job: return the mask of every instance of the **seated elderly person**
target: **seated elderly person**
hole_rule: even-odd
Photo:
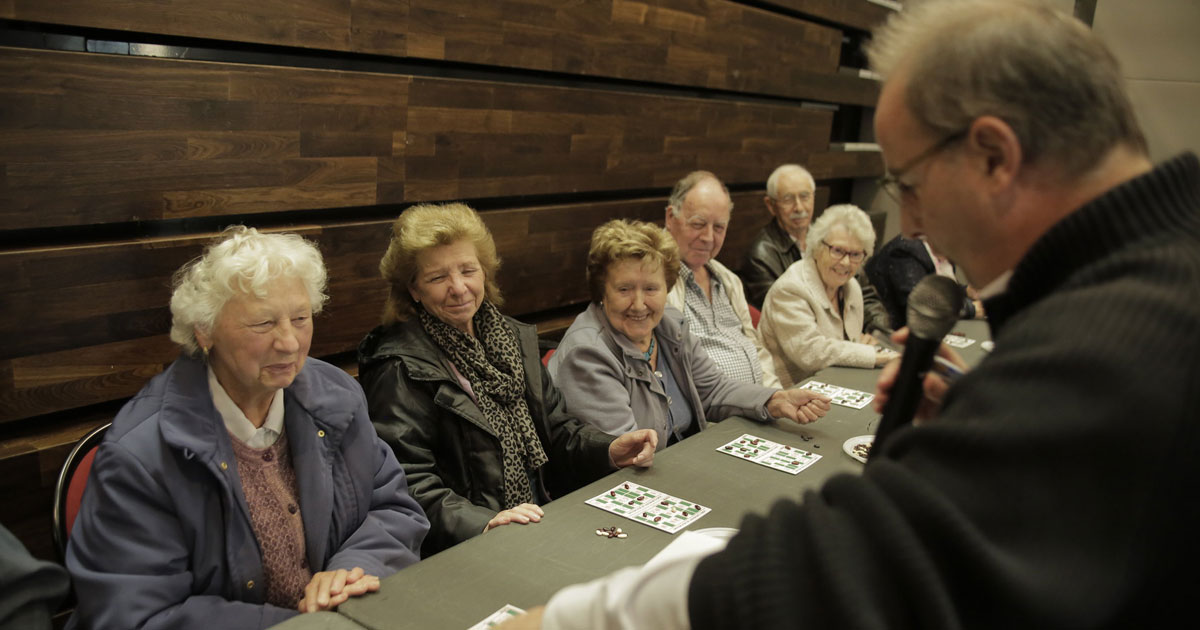
[[[805,390],[782,391],[736,380],[718,369],[683,322],[683,313],[666,305],[667,295],[678,276],[679,256],[675,240],[661,228],[649,223],[614,220],[599,227],[594,233],[588,257],[587,278],[593,302],[570,326],[549,365],[572,413],[613,435],[638,428],[655,430],[661,448],[705,428],[706,423],[738,414],[760,420],[785,417],[800,423],[813,422],[828,411],[828,398]]]
[[[442,206],[422,205],[406,209],[394,223],[392,240],[379,268],[390,286],[382,325],[369,334],[359,347],[360,378],[368,395],[371,416],[381,437],[393,448],[411,483],[411,492],[427,513],[432,527],[423,549],[428,555],[502,525],[539,521],[544,514],[538,505],[625,465],[650,466],[657,445],[655,433],[641,430],[614,438],[567,414],[561,396],[541,363],[535,328],[502,315],[498,309],[502,302],[495,278],[499,263],[493,238],[476,212],[461,203]]]
[[[767,179],[764,203],[771,217],[754,239],[747,250],[742,272],[747,300],[761,311],[766,294],[772,285],[793,263],[802,259],[806,245],[805,238],[813,217],[816,197],[815,181],[808,170],[798,164],[785,164],[776,168]]]
[[[766,297],[760,328],[765,344],[775,359],[777,373],[785,387],[798,383],[822,369],[832,365],[870,368],[880,366],[895,357],[895,353],[882,349],[871,335],[863,332],[864,310],[862,291],[854,276],[874,246],[875,232],[867,215],[856,206],[845,204],[829,207],[812,225],[807,235],[806,257],[789,268],[772,287]]]
[[[429,523],[408,493],[404,473],[388,447],[376,436],[360,386],[341,369],[307,356],[313,333],[313,316],[325,304],[326,271],[317,248],[295,234],[262,234],[239,225],[178,272],[171,301],[172,337],[185,353],[122,408],[98,450],[67,551],[66,564],[74,580],[79,604],[67,627],[102,628],[266,628],[299,613],[333,608],[348,598],[379,589],[379,579],[415,562]]]

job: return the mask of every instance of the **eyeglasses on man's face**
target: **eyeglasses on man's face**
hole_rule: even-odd
[[[794,208],[801,204],[807,205],[813,198],[813,193],[809,191],[804,191],[797,194],[790,194],[784,195],[774,200],[781,208]]]
[[[859,263],[863,261],[866,255],[865,251],[857,250],[849,250],[836,246],[831,245],[822,239],[821,244],[827,247],[835,262],[844,258],[848,258],[853,263]]]
[[[902,177],[924,161],[930,159],[956,142],[965,138],[969,130],[965,129],[947,136],[913,158],[904,165],[895,169],[890,173],[879,179],[879,186],[898,203],[902,203],[905,197],[914,194],[918,184],[912,184],[901,181]]]

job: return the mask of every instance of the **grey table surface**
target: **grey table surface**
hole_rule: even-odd
[[[293,617],[287,621],[271,627],[278,630],[364,630],[363,627],[338,612],[323,611],[321,612],[300,615]]]
[[[674,536],[585,504],[586,500],[626,480],[712,508],[711,512],[687,528],[736,527],[748,512],[764,513],[780,499],[799,500],[806,490],[818,488],[827,478],[839,473],[860,474],[863,465],[844,453],[841,446],[849,438],[873,433],[879,416],[869,405],[859,410],[835,405],[821,421],[803,426],[787,421],[765,423],[733,417],[658,453],[651,469],[622,469],[544,506],[545,518],[538,524],[505,526],[446,550],[383,580],[380,592],[345,603],[338,611],[354,623],[344,626],[319,624],[333,621],[313,620],[318,625],[305,625],[305,615],[279,627],[296,628],[445,629],[465,630],[507,603],[526,609],[546,602],[558,588],[602,576],[619,568],[644,563],[670,542]],[[719,447],[746,433],[822,455],[820,460],[795,476],[717,452]],[[821,371],[814,379],[873,393],[879,370],[835,367]],[[986,322],[967,321],[954,328],[977,342],[959,352],[970,365],[978,362],[984,354],[979,342],[988,338]],[[597,528],[618,526],[628,533],[627,539],[610,539],[594,535]]]

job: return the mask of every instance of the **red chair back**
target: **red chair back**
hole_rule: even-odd
[[[68,455],[61,469],[55,491],[55,501],[53,517],[54,525],[54,540],[60,559],[64,558],[67,541],[77,515],[97,449],[111,423],[108,423],[91,431],[80,440]]]
[[[761,315],[761,312],[754,306],[748,304],[749,311],[753,327],[757,329]]]
[[[548,364],[551,358],[556,351],[556,348],[551,348],[544,354],[542,358],[542,362],[545,367],[548,367]]]

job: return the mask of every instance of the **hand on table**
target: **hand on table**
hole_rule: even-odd
[[[350,598],[379,590],[380,582],[377,576],[366,574],[361,567],[356,567],[349,571],[342,569],[315,573],[305,589],[305,595],[298,604],[297,609],[303,613],[307,613],[333,609]]]
[[[875,337],[869,333],[864,332],[860,336],[857,341],[864,344],[875,345],[875,346],[879,345],[879,341]]]
[[[949,384],[944,378],[933,370],[929,370],[923,382],[923,396],[914,417],[914,423],[932,420],[938,413]],[[885,366],[877,382],[874,409],[881,414],[885,407],[899,371],[900,361],[894,360]],[[954,364],[964,373],[968,370],[967,365],[955,351],[945,344],[940,344],[936,355]],[[892,340],[899,345],[905,344],[908,337],[909,329],[905,327],[893,333]]]
[[[613,464],[619,468],[634,466],[645,468],[651,466],[657,446],[658,436],[653,429],[642,429],[620,435],[609,444],[609,456]]]
[[[527,611],[526,614],[510,619],[496,627],[502,630],[540,630],[543,616],[545,610],[545,606],[538,606]]]
[[[537,505],[530,503],[523,503],[510,509],[499,512],[489,521],[485,527],[484,532],[497,527],[509,524],[514,522],[522,524],[527,524],[531,522],[539,522],[544,514],[543,510]]]
[[[804,389],[789,389],[775,392],[768,401],[767,406],[768,414],[773,418],[787,418],[801,424],[806,424],[815,421],[826,414],[830,408],[830,397]]]

